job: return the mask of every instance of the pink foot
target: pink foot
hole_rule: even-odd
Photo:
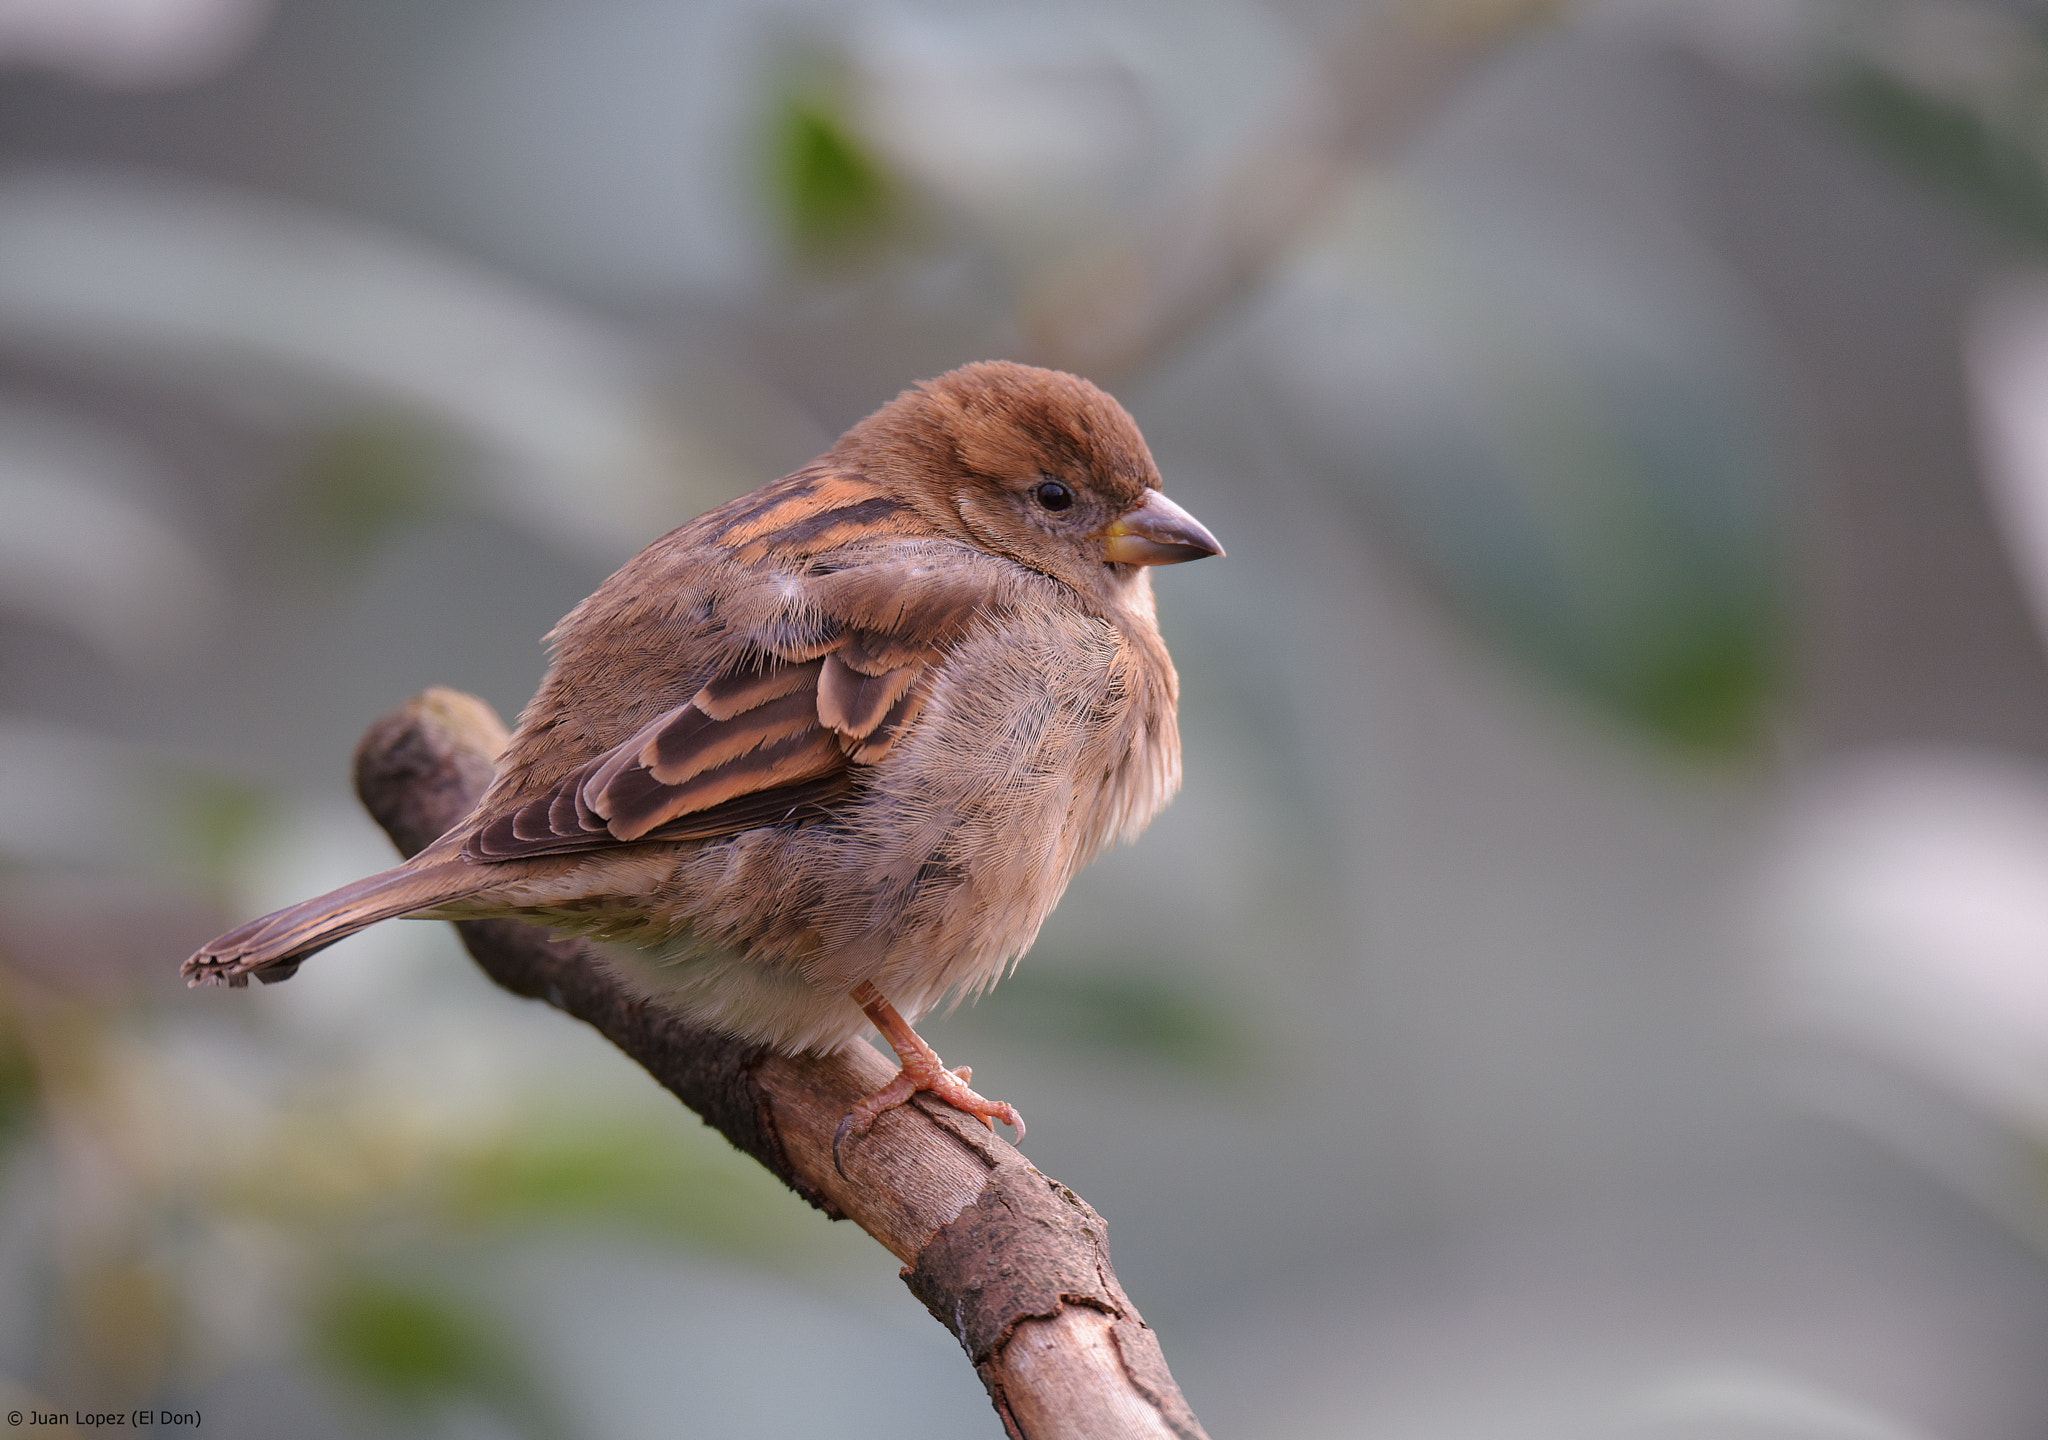
[[[1013,1128],[1020,1144],[1026,1132],[1022,1117],[1010,1103],[984,1098],[969,1087],[970,1068],[947,1069],[939,1057],[872,985],[865,982],[855,988],[851,996],[881,1031],[899,1057],[902,1069],[889,1084],[858,1102],[837,1127],[833,1144],[834,1162],[843,1175],[842,1148],[847,1139],[867,1135],[882,1113],[905,1103],[919,1092],[929,1092],[954,1108],[991,1126],[998,1118]]]

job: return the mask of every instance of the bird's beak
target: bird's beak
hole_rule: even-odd
[[[1196,518],[1156,489],[1150,489],[1143,502],[1104,529],[1104,555],[1111,562],[1144,566],[1172,564],[1225,554],[1222,546]]]

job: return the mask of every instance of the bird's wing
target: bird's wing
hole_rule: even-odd
[[[733,643],[714,677],[684,703],[658,716],[539,795],[484,819],[464,847],[471,859],[486,861],[575,852],[623,843],[711,838],[782,821],[821,817],[887,754],[925,705],[937,667],[972,625],[1002,608],[989,557],[952,545],[898,543],[773,581],[785,597]]]

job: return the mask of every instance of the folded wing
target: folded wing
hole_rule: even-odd
[[[569,853],[623,843],[714,838],[761,825],[821,818],[858,783],[863,770],[881,762],[924,707],[944,657],[975,620],[991,611],[989,579],[979,563],[937,563],[922,553],[898,564],[866,564],[807,577],[789,609],[748,639],[727,667],[684,702],[563,778],[547,792],[497,814],[478,828],[464,849],[469,858],[486,861]]]

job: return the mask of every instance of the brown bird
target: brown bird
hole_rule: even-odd
[[[1159,473],[1132,419],[1114,399],[1075,375],[988,361],[913,386],[848,431],[816,462],[662,536],[623,567],[549,633],[554,660],[474,811],[411,861],[229,931],[184,962],[192,985],[284,980],[311,954],[381,919],[515,917],[592,939],[635,989],[697,1022],[790,1052],[836,1050],[875,1025],[901,1058],[901,1074],[846,1117],[841,1141],[922,1089],[979,1118],[1024,1127],[1012,1106],[980,1097],[911,1028],[943,998],[985,991],[1027,949],[1074,874],[1116,837],[1135,837],[1180,785],[1177,676],[1157,628],[1148,567],[1224,553],[1207,529],[1161,493]]]

